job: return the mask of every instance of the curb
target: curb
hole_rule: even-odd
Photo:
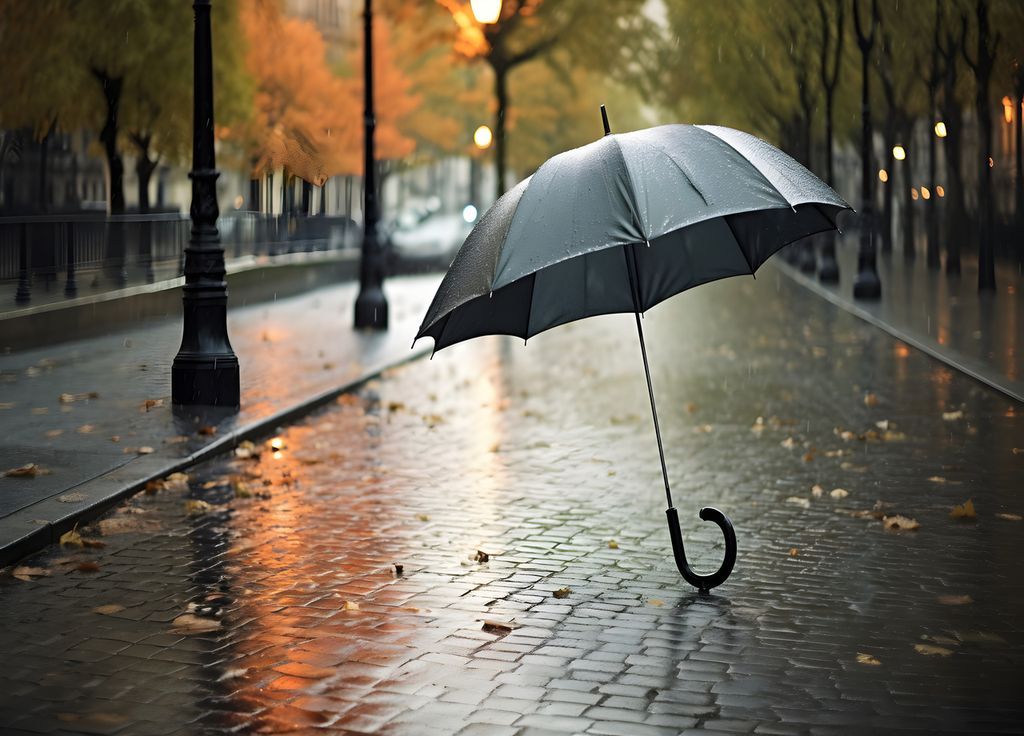
[[[954,369],[995,390],[1019,402],[1024,403],[1024,393],[992,377],[984,364],[950,350],[945,351],[937,349],[926,341],[921,339],[914,333],[903,330],[883,320],[875,315],[838,295],[783,261],[772,261],[776,268],[795,282],[819,296],[888,334]]]
[[[77,486],[73,489],[88,496],[90,490],[99,494],[96,498],[62,515],[65,505],[52,498],[41,501],[4,519],[5,526],[19,527],[25,530],[21,535],[0,547],[0,567],[8,566],[59,541],[61,536],[79,524],[93,520],[124,499],[144,489],[147,483],[181,471],[215,456],[232,450],[242,442],[272,433],[277,427],[292,423],[334,400],[340,395],[351,392],[381,375],[384,371],[410,363],[430,354],[430,347],[411,350],[407,356],[382,362],[368,369],[358,377],[338,386],[319,393],[219,437],[187,456],[172,459],[155,455],[143,456]],[[41,524],[34,520],[44,505],[56,511],[56,520]]]

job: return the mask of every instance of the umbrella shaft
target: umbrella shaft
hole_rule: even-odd
[[[642,326],[635,260],[635,255],[629,250],[634,246],[628,245],[623,246],[628,276],[635,309],[634,313],[645,373],[657,442],[668,508],[672,508],[673,506],[665,456],[658,418],[655,399]]]

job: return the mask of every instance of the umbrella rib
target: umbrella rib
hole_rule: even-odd
[[[697,185],[687,169],[672,157],[668,151],[661,147],[651,142],[638,138],[638,141],[664,155],[683,175],[694,190],[701,198],[706,206],[710,206],[707,196],[704,193]]]
[[[532,310],[536,285],[537,276],[539,272],[536,272],[531,275],[532,280],[531,285],[530,299],[528,306],[526,325],[523,338],[524,338],[524,344],[530,335],[530,327],[532,316]]]
[[[743,256],[752,277],[756,279],[755,270],[736,233],[728,216],[722,218],[725,222],[739,250]]]

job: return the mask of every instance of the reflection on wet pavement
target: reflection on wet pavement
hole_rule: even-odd
[[[1014,731],[1024,713],[1019,684],[1024,588],[1016,569],[1024,534],[1020,418],[1007,401],[769,273],[765,279],[712,284],[661,305],[645,318],[673,488],[691,560],[702,571],[717,567],[721,534],[695,517],[700,505],[717,505],[733,518],[740,543],[736,572],[712,597],[699,597],[678,579],[664,526],[660,472],[631,317],[610,317],[575,323],[529,341],[482,338],[392,372],[270,441],[195,469],[188,480],[137,498],[81,535],[107,543],[103,548],[62,547],[22,563],[31,571],[0,580],[0,645],[5,653],[0,718],[12,732],[194,733],[335,730],[362,733],[672,733],[698,726],[735,732],[820,733],[851,730]],[[887,531],[882,516],[916,519],[917,531]],[[952,520],[949,509],[972,498],[976,519]]]

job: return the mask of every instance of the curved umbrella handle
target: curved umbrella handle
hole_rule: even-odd
[[[694,572],[687,561],[676,509],[671,507],[666,510],[672,547],[677,567],[682,576],[688,583],[704,593],[724,582],[732,572],[736,558],[736,536],[731,520],[717,508],[705,507],[700,509],[699,515],[702,520],[715,522],[722,530],[725,541],[725,557],[720,567],[714,574],[702,575]]]

